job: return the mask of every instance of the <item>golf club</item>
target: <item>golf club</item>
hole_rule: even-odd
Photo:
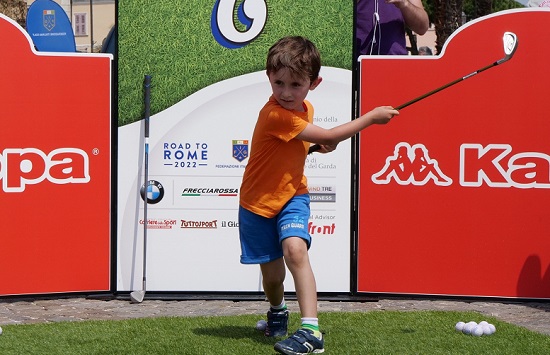
[[[149,183],[148,178],[148,172],[149,128],[150,104],[150,96],[151,76],[145,74],[144,83],[144,119],[145,123],[144,136],[144,142],[145,146],[144,151],[144,192],[142,195],[144,201],[143,224],[143,258],[142,263],[143,265],[142,286],[141,290],[130,292],[130,298],[132,303],[141,303],[144,298],[146,290],[146,272],[147,228],[148,219],[147,218],[148,194]]]
[[[447,88],[469,78],[486,70],[501,64],[511,59],[515,52],[517,48],[518,44],[518,40],[516,34],[509,32],[505,32],[503,38],[503,43],[504,47],[505,57],[496,61],[491,64],[484,67],[464,76],[431,91],[405,103],[395,107],[396,110],[400,110],[410,105],[430,96]],[[310,146],[308,153],[309,154],[319,150],[320,146],[317,144]]]

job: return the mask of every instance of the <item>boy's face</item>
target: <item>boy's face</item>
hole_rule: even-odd
[[[321,81],[320,77],[311,83],[309,78],[300,78],[292,75],[290,71],[286,68],[279,69],[279,71],[267,74],[272,88],[273,95],[279,104],[287,110],[305,111],[302,104],[309,91],[315,89]]]

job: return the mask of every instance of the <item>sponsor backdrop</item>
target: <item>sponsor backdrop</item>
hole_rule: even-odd
[[[400,116],[385,127],[374,127],[361,134],[360,198],[358,260],[358,291],[365,292],[550,298],[550,150],[548,143],[550,120],[542,108],[546,105],[550,73],[547,69],[550,49],[541,45],[550,35],[550,11],[541,9],[504,12],[469,23],[453,34],[440,57],[378,58],[361,58],[361,113],[384,101],[396,106],[505,57],[502,36],[507,30],[516,33],[519,43],[516,53],[511,60],[403,109]]]
[[[0,295],[97,291],[110,291],[111,203],[111,128],[110,112],[111,104],[111,55],[68,54],[36,52],[30,36],[14,21],[0,14],[0,50],[2,61],[0,68],[2,105],[0,139],[0,285]]]
[[[195,8],[208,6],[207,15],[191,22],[184,16],[159,15],[155,5],[132,2],[141,17],[135,22],[121,1],[120,65],[130,74],[120,76],[121,101],[131,106],[140,92],[144,73],[153,75],[149,165],[148,220],[145,226],[140,192],[143,185],[144,123],[129,112],[119,122],[136,121],[119,127],[117,253],[111,255],[111,115],[111,55],[36,52],[30,36],[14,22],[0,13],[0,45],[3,58],[3,128],[0,132],[0,225],[0,295],[104,291],[112,290],[110,261],[116,259],[116,291],[128,291],[141,288],[144,227],[147,231],[147,287],[149,291],[202,292],[262,291],[258,266],[240,265],[237,216],[239,187],[257,114],[271,93],[263,68],[266,50],[280,36],[299,33],[321,42],[326,63],[321,72],[324,82],[309,97],[316,108],[315,121],[327,128],[351,119],[351,70],[330,58],[351,57],[351,42],[322,44],[327,34],[303,23],[324,23],[351,38],[351,4],[340,25],[333,11],[319,11],[320,6],[301,5],[299,22],[293,23],[281,2],[219,0],[215,4],[198,1]],[[512,60],[402,110],[402,115],[385,127],[372,127],[361,134],[357,290],[351,290],[352,227],[350,142],[343,142],[333,154],[310,156],[305,164],[313,199],[309,229],[314,238],[311,254],[320,292],[431,294],[542,298],[550,298],[550,229],[548,200],[550,161],[546,133],[550,127],[542,110],[550,76],[546,69],[549,49],[540,45],[549,34],[550,9],[508,11],[471,22],[454,34],[440,57],[374,57],[361,59],[361,113],[381,104],[399,104],[504,57],[502,35],[507,30],[517,34],[520,46]],[[214,81],[186,89],[175,102],[156,104],[169,94],[158,95],[163,86],[178,92],[178,85],[168,85],[175,76],[191,79],[217,77]],[[143,43],[160,43],[163,48],[133,58],[138,43],[129,40],[134,29]],[[168,28],[179,36],[195,40],[194,45],[174,46],[172,37],[155,35],[157,30]],[[163,64],[180,56],[196,55],[186,68],[174,67],[167,71]],[[85,91],[75,90],[75,78],[85,85]],[[217,55],[205,57],[205,47]],[[223,75],[215,68],[231,68]],[[289,276],[287,290],[294,290]]]
[[[336,51],[340,60],[352,66],[352,4],[343,7],[346,15],[340,21],[332,11],[322,11],[313,3],[299,5],[299,20],[293,21],[290,12],[275,1],[220,1],[215,2],[195,1],[176,9],[169,5],[176,14],[188,8],[199,8],[193,14],[172,17],[168,26],[174,26],[175,36],[169,37],[155,36],[156,31],[164,30],[166,25],[157,24],[161,3],[140,5],[140,23],[151,32],[143,34],[143,42],[153,38],[161,50],[144,53],[142,73],[152,75],[152,106],[157,111],[150,117],[149,162],[149,197],[147,229],[147,291],[199,292],[224,291],[257,292],[262,290],[259,267],[255,265],[241,265],[237,215],[240,183],[247,162],[252,132],[260,109],[267,101],[271,93],[265,70],[265,57],[270,46],[282,36],[299,34],[313,39],[322,51],[325,66],[320,70],[323,82],[308,98],[315,107],[314,120],[321,126],[330,127],[351,120],[351,70],[330,65]],[[312,199],[309,230],[313,238],[311,261],[317,273],[318,290],[324,292],[350,292],[351,202],[351,146],[349,141],[341,144],[336,152],[329,154],[313,154],[307,159],[306,168]],[[143,200],[138,193],[143,185],[144,124],[142,120],[119,127],[118,241],[117,256],[118,267],[117,290],[127,291],[141,288],[143,255]],[[126,72],[130,54],[136,44],[127,40],[137,21],[130,21],[135,5],[121,1],[119,6],[120,22],[120,61],[122,69],[121,86],[131,75],[139,85],[143,79],[133,71]],[[174,103],[159,108],[159,102],[174,93],[161,91],[175,78],[186,82],[182,87],[199,78],[205,78],[205,84],[183,95]],[[349,41],[327,46],[326,38],[333,38],[316,26],[298,27],[308,23],[335,23],[331,29],[342,33]],[[166,71],[163,66],[184,55],[189,61]],[[180,47],[179,37],[194,42],[194,46]],[[292,276],[288,272],[286,290],[294,291]],[[120,96],[132,89],[121,87]],[[131,111],[122,106],[121,113]],[[180,90],[179,85],[167,91]],[[125,116],[118,121],[129,121]]]

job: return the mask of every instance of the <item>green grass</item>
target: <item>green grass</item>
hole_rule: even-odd
[[[243,315],[239,316],[151,318],[116,321],[93,321],[16,325],[3,326],[4,334],[0,336],[0,354],[156,354],[273,354],[274,339],[266,338],[253,328],[260,315]],[[373,311],[364,313],[321,313],[319,317],[326,338],[325,349],[328,354],[524,354],[547,354],[550,347],[550,337],[473,312],[417,311],[412,312],[386,311]],[[476,337],[464,335],[453,330],[458,320],[478,322],[484,320],[496,325],[497,332],[490,336]],[[290,326],[293,330],[299,326],[299,315],[292,313]]]
[[[315,42],[321,52],[323,65],[351,69],[352,61],[353,4],[348,1],[279,0],[267,2],[268,10],[268,21],[260,37],[245,47],[238,49],[228,49],[218,44],[212,35],[210,25],[211,13],[215,0],[189,0],[175,4],[173,0],[119,0],[119,20],[118,121],[120,126],[142,119],[143,96],[142,88],[144,74],[152,75],[151,114],[159,112],[173,105],[193,93],[211,84],[247,73],[264,70],[267,50],[276,40],[287,35],[303,35]]]

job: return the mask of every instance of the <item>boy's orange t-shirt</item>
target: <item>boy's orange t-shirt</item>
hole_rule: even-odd
[[[292,111],[284,108],[277,103],[276,99],[272,96],[260,112],[253,134],[251,145],[249,161],[245,170],[240,191],[240,205],[244,208],[259,215],[269,218],[276,216],[285,204],[294,196],[308,193],[307,184],[307,179],[304,174],[304,167],[310,143],[295,138],[308,124],[313,122],[313,106],[306,100],[303,104],[305,112]]]

